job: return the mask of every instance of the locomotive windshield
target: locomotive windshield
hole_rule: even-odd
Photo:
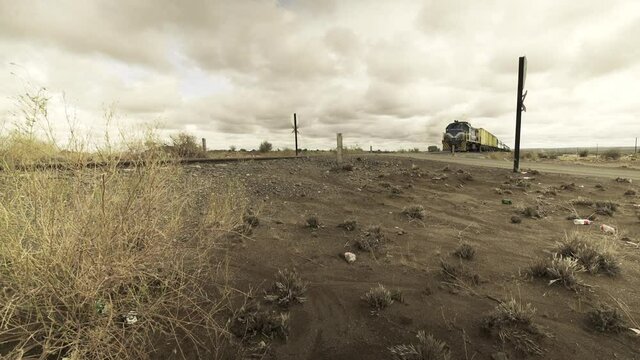
[[[447,126],[446,131],[448,133],[455,136],[457,134],[461,132],[463,132],[467,130],[467,128],[466,124],[457,122],[451,124]]]

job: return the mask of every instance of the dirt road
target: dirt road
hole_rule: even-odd
[[[627,168],[578,164],[547,163],[538,161],[521,161],[520,165],[521,169],[525,169],[530,168],[549,173],[565,174],[576,176],[585,176],[597,178],[604,178],[608,179],[620,177],[633,179],[635,181],[640,181],[640,170],[633,168]],[[483,154],[461,154],[454,156],[444,153],[436,153],[432,154],[424,153],[406,153],[402,154],[393,154],[393,156],[414,158],[439,161],[458,164],[488,167],[510,169],[514,166],[512,161],[488,159],[483,157]]]

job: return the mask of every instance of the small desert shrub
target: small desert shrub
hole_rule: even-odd
[[[625,323],[620,313],[615,308],[602,304],[601,305],[587,313],[587,317],[588,323],[591,327],[600,332],[617,333],[625,328]]]
[[[303,280],[295,270],[283,269],[285,270],[278,270],[275,281],[269,293],[265,296],[265,300],[276,303],[281,306],[286,307],[295,303],[302,303],[306,301],[306,297],[303,297],[307,290],[308,283]]]
[[[402,214],[413,220],[420,220],[424,219],[425,215],[425,210],[423,206],[421,205],[411,205],[406,207],[402,209]]]
[[[619,204],[609,201],[600,201],[595,203],[596,209],[596,213],[600,215],[602,215],[613,216],[616,211],[617,211],[618,205]]]
[[[260,307],[259,303],[253,302],[242,307],[232,318],[230,325],[230,331],[236,336],[244,340],[252,340],[258,337],[263,337],[269,339],[286,339],[289,332],[289,315],[286,313],[281,313],[267,310]]]
[[[531,276],[539,278],[545,278],[550,280],[550,283],[558,283],[571,290],[577,290],[581,284],[576,274],[585,270],[580,266],[577,260],[572,258],[566,258],[555,254],[552,258],[546,258],[540,259],[530,266],[528,271]]]
[[[594,203],[594,201],[588,198],[580,197],[577,198],[570,201],[570,203],[574,205],[587,206],[592,206]]]
[[[341,166],[341,170],[346,171],[353,171],[354,168],[352,164],[346,163]]]
[[[371,252],[376,250],[381,247],[386,239],[382,231],[380,226],[368,226],[363,232],[360,238],[356,239],[355,242],[356,246],[361,250]]]
[[[523,304],[512,298],[510,301],[499,304],[492,313],[484,317],[482,320],[481,328],[488,333],[498,337],[502,343],[510,343],[519,351],[528,354],[533,354],[540,355],[544,352],[539,342],[541,339],[548,336],[541,327],[534,323],[533,318],[535,314],[535,309],[529,304]]]
[[[306,220],[305,222],[306,226],[312,229],[316,229],[320,228],[321,225],[317,217],[315,216],[309,216]]]
[[[635,196],[637,193],[637,191],[633,189],[628,189],[624,194],[624,195],[629,196]]]
[[[535,207],[530,206],[526,207],[521,210],[521,214],[525,217],[530,218],[540,218],[542,217],[540,211]]]
[[[394,303],[394,297],[391,291],[384,287],[383,285],[379,284],[378,287],[372,288],[364,295],[364,299],[368,304],[372,308],[377,311],[384,309]]]
[[[354,231],[357,227],[357,221],[355,220],[346,220],[339,224],[338,223],[338,227],[343,229],[347,231]]]
[[[196,137],[190,134],[182,132],[171,136],[171,150],[179,157],[184,158],[188,158],[203,157],[205,154],[203,150],[197,141]]]
[[[589,152],[587,149],[583,149],[578,152],[579,157],[584,158],[588,157],[589,153]]]
[[[616,149],[611,149],[604,152],[603,151],[602,157],[605,159],[612,160],[616,160],[620,159],[621,155],[621,154],[620,150]]]
[[[511,222],[515,224],[518,224],[522,222],[522,220],[519,216],[515,215],[514,214],[511,218]]]
[[[273,147],[273,145],[269,142],[265,140],[259,146],[259,147],[258,151],[262,153],[266,153],[271,151]]]
[[[401,194],[402,192],[402,191],[399,187],[395,186],[391,186],[390,188],[390,192],[393,194],[398,195],[396,194]]]
[[[574,232],[564,237],[566,238],[559,243],[556,249],[557,254],[563,257],[576,259],[581,267],[582,267],[591,274],[604,273],[610,276],[614,276],[619,274],[621,270],[617,257],[613,249],[613,245],[604,239],[595,239],[578,232]]]
[[[463,259],[470,260],[474,258],[475,254],[475,248],[470,244],[466,242],[461,242],[453,253],[454,255]]]
[[[427,335],[424,331],[419,331],[417,335],[418,341],[418,345],[410,344],[397,345],[389,348],[394,360],[451,360],[451,353],[447,344],[446,343],[435,338],[431,334]]]
[[[458,285],[461,287],[467,287],[470,285],[478,285],[480,282],[480,278],[478,274],[474,274],[460,264],[452,264],[443,260],[442,259],[440,263],[441,267],[441,273],[446,281],[451,284]]]
[[[256,227],[258,226],[260,222],[258,217],[252,213],[250,211],[243,216],[243,220],[244,224],[250,227]]]

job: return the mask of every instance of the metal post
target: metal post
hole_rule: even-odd
[[[635,141],[634,154],[637,154],[637,149],[638,139],[636,136]]]
[[[337,146],[336,150],[337,160],[338,164],[342,163],[343,159],[342,150],[343,144],[342,137],[342,133],[337,133]]]
[[[295,112],[294,115],[294,125],[295,143],[295,154],[297,157],[299,153],[298,144],[298,138],[297,121],[297,117]]]
[[[203,152],[206,152],[207,150],[206,143],[206,139],[204,138],[202,138],[202,148]]]
[[[372,147],[370,144],[370,153],[372,153],[373,152]]]
[[[519,58],[518,83],[517,94],[516,124],[515,136],[514,159],[514,163],[513,172],[519,172],[520,152],[520,145],[521,123],[521,113],[523,109],[523,90],[525,77],[526,65],[526,57],[523,56]]]

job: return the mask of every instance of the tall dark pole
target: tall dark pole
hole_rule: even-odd
[[[298,147],[298,138],[297,121],[297,117],[295,112],[294,115],[294,125],[295,143],[295,154],[297,157],[299,152]]]
[[[517,93],[517,100],[516,123],[515,141],[514,154],[514,163],[513,172],[519,172],[520,148],[521,119],[521,114],[524,106],[523,103],[523,90],[525,78],[526,68],[526,57],[523,56],[519,58],[518,84]]]

